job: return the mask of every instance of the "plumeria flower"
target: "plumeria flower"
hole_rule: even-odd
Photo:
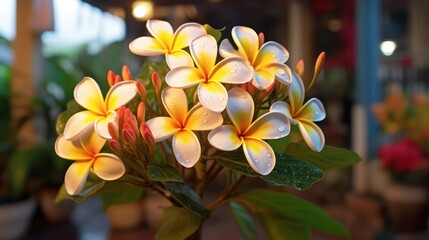
[[[237,26],[232,29],[232,37],[239,50],[235,50],[227,38],[221,42],[219,52],[221,56],[225,58],[233,56],[240,56],[248,60],[254,70],[254,75],[252,81],[254,86],[261,90],[265,89],[271,85],[276,80],[286,85],[289,85],[291,81],[291,71],[289,67],[284,64],[288,59],[289,55],[288,51],[281,45],[276,42],[270,41],[263,44],[259,42],[258,36],[254,30],[248,27]]]
[[[250,166],[257,172],[262,175],[268,175],[273,169],[276,162],[276,158],[273,150],[269,144],[261,139],[276,139],[287,136],[290,131],[290,124],[288,119],[284,114],[276,112],[268,112],[261,116],[252,123],[252,119],[254,112],[254,104],[251,95],[241,88],[232,88],[228,93],[228,103],[226,108],[227,113],[233,124],[234,125],[223,125],[214,129],[209,133],[208,138],[211,145],[223,151],[232,151],[242,146],[244,151],[245,156]]]
[[[92,171],[99,177],[104,180],[114,180],[120,178],[125,172],[125,167],[121,159],[116,155],[109,153],[99,153],[107,140],[101,138],[93,129],[82,136],[79,140],[73,141],[69,141],[65,139],[64,135],[59,135],[55,143],[55,151],[57,155],[65,159],[71,160],[75,160],[75,162],[71,164],[66,173],[64,182],[67,193],[71,195],[79,194],[83,188],[90,171]]]
[[[116,114],[115,110],[121,106],[127,104],[136,94],[136,87],[134,81],[121,81],[112,86],[108,92],[105,100],[104,100],[100,89],[95,80],[86,76],[74,89],[74,97],[77,103],[86,109],[73,115],[67,122],[64,131],[64,139],[72,141],[77,139],[88,130],[92,128],[102,137],[109,140],[111,137],[108,131],[108,122],[114,122],[116,118]]]
[[[326,116],[325,110],[323,104],[319,99],[315,98],[310,99],[304,105],[305,91],[304,85],[300,77],[297,73],[293,72],[292,74],[293,78],[291,85],[289,87],[289,100],[290,104],[283,101],[276,102],[271,106],[270,111],[283,113],[290,119],[293,124],[297,124],[304,139],[310,148],[315,151],[320,152],[324,146],[325,142],[325,138],[322,131],[314,122],[323,120]]]
[[[156,142],[162,141],[173,136],[172,145],[174,154],[178,162],[185,167],[190,168],[199,160],[201,153],[201,147],[198,138],[192,131],[200,131],[211,130],[216,127],[221,125],[223,121],[221,114],[216,112],[211,111],[198,103],[188,112],[188,104],[187,97],[184,91],[185,90],[168,87],[162,91],[161,97],[162,102],[170,117],[156,117],[147,121],[147,124],[153,135]]]
[[[217,53],[217,43],[214,37],[210,35],[204,35],[194,40],[190,46],[191,55],[197,67],[192,65],[175,68],[168,72],[165,78],[168,85],[177,88],[187,88],[198,85],[197,92],[199,100],[203,106],[215,112],[221,112],[226,108],[228,94],[222,83],[233,84],[242,84],[250,81],[253,75],[252,68],[246,60],[240,57],[233,57],[224,59],[215,65]]]
[[[170,69],[184,65],[193,65],[192,60],[188,53],[181,49],[189,46],[192,40],[200,36],[207,34],[203,26],[197,23],[186,23],[182,25],[174,32],[172,26],[167,22],[159,20],[148,20],[146,26],[148,30],[153,37],[144,36],[136,39],[130,43],[129,47],[132,53],[144,56],[156,56],[165,54],[167,63]]]

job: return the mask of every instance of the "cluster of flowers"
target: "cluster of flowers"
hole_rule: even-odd
[[[245,156],[252,169],[262,175],[268,175],[273,169],[276,162],[275,154],[271,146],[264,140],[282,138],[288,136],[290,129],[290,123],[296,124],[309,147],[315,151],[321,151],[325,142],[323,132],[314,122],[323,120],[325,116],[324,106],[316,97],[304,102],[306,90],[301,77],[304,68],[302,60],[297,66],[296,71],[292,71],[285,63],[288,59],[288,52],[284,47],[273,41],[264,42],[264,36],[247,27],[237,26],[232,29],[232,37],[238,50],[226,39],[220,43],[219,48],[216,40],[202,25],[195,23],[185,23],[174,32],[170,23],[158,20],[147,20],[147,29],[152,36],[143,36],[130,43],[130,49],[133,53],[144,56],[165,55],[166,62],[170,70],[165,77],[165,82],[168,86],[162,89],[162,80],[156,73],[152,73],[152,82],[156,90],[157,104],[149,105],[147,93],[143,84],[133,79],[127,67],[123,69],[122,78],[110,71],[108,75],[108,80],[111,87],[105,99],[95,81],[87,76],[75,87],[74,96],[77,103],[86,109],[73,115],[67,122],[63,133],[58,136],[55,147],[56,153],[62,158],[75,160],[65,175],[65,186],[68,193],[74,195],[81,192],[90,170],[103,180],[112,180],[120,178],[126,171],[125,163],[130,166],[145,167],[141,164],[126,159],[136,159],[150,162],[154,154],[156,143],[171,139],[171,147],[173,156],[182,167],[191,168],[198,162],[207,147],[222,151],[232,151],[242,147]],[[312,84],[319,73],[325,56],[323,52],[317,61]],[[124,107],[138,95],[142,100],[135,109]],[[100,153],[107,140],[112,153]],[[218,52],[223,59],[216,63]],[[183,49],[189,48],[189,53]]]
[[[388,93],[384,101],[373,106],[373,111],[380,125],[383,135],[384,141],[379,150],[379,155],[382,162],[383,166],[396,172],[410,172],[418,170],[429,164],[427,156],[429,144],[429,99],[423,94],[415,94],[408,96],[397,88],[392,88]]]

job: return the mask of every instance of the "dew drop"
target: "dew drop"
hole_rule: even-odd
[[[185,160],[186,163],[189,163],[191,161],[189,160]]]
[[[270,167],[273,165],[270,163],[268,163],[267,166]]]
[[[260,161],[257,159],[255,159],[255,162],[258,163]]]
[[[203,115],[206,116],[209,114],[207,112],[203,112]]]
[[[281,68],[278,72],[278,74],[283,75],[285,74],[285,71],[282,69]]]
[[[274,55],[273,54],[272,58],[276,58],[278,56]]]
[[[266,155],[269,159],[272,155],[271,153],[267,153]]]
[[[208,121],[206,120],[204,120],[203,123],[208,123]]]
[[[200,43],[200,47],[204,47],[206,45],[204,43]]]
[[[79,94],[81,93],[77,94],[76,98],[81,98],[81,94]]]
[[[238,68],[239,71],[243,71],[242,70],[241,66],[240,68]]]
[[[286,129],[285,128],[284,126],[280,126],[278,129],[278,131],[282,132]]]
[[[234,69],[232,69],[231,72],[234,73],[237,71]]]
[[[219,101],[223,101],[225,99],[223,97],[219,97],[218,99]]]

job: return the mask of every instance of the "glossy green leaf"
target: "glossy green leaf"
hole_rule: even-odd
[[[198,194],[186,185],[182,183],[173,182],[169,182],[165,184],[167,188],[170,192],[175,200],[179,202],[186,208],[190,211],[204,219],[208,219],[210,215],[210,213],[202,204],[202,202]]]
[[[325,212],[317,206],[309,202],[292,195],[282,192],[263,189],[256,189],[249,191],[235,197],[232,200],[240,203],[247,207],[250,211],[259,216],[273,216],[293,222],[309,229],[317,229],[323,232],[334,234],[346,237],[350,237],[350,232],[342,226]]]
[[[134,202],[140,200],[143,195],[143,189],[138,187],[131,186],[128,188],[120,189],[108,192],[102,195],[103,205],[103,209],[106,210],[112,205],[123,204]]]
[[[361,159],[357,153],[351,150],[329,146],[325,146],[321,152],[315,152],[310,149],[304,141],[296,143],[290,143],[287,147],[285,152],[290,155],[294,156],[302,160],[310,163],[324,170],[324,171],[332,169],[350,166],[357,163]]]
[[[253,219],[252,217],[247,210],[247,209],[240,204],[236,202],[232,202],[229,204],[231,212],[236,223],[239,229],[242,236],[245,240],[257,240],[257,231],[256,224]]]
[[[288,240],[292,239],[307,240],[311,240],[311,232],[309,228],[296,222],[274,216],[269,216],[259,215],[258,218],[262,224],[265,231],[269,240]]]
[[[283,186],[285,185],[297,189],[304,189],[309,187],[314,183],[323,178],[323,171],[315,166],[291,156],[283,154],[276,154],[276,166],[270,174],[264,176],[257,173],[250,167],[242,152],[235,152],[227,154],[217,158],[217,162],[226,168],[245,175],[253,177],[259,177],[273,185]]]
[[[216,40],[218,43],[222,35],[222,31],[225,30],[225,27],[224,27],[220,29],[216,29],[207,24],[204,24],[203,26],[206,30],[208,34],[213,36]]]
[[[162,165],[152,165],[148,168],[147,173],[148,176],[150,180],[155,181],[167,181],[182,182],[184,181],[183,177],[173,166],[164,164]]]
[[[174,239],[177,240],[181,240],[185,239],[194,233],[200,226],[203,220],[198,216],[184,208],[180,208],[173,206],[165,209],[160,221],[160,225],[155,238],[158,240],[170,240]]]

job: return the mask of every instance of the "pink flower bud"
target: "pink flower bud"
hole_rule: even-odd
[[[158,73],[157,72],[153,72],[151,76],[152,82],[155,88],[157,94],[159,94],[159,92],[161,88],[161,83],[162,85],[161,79]]]
[[[116,140],[119,140],[119,133],[118,128],[115,123],[111,122],[109,122],[108,125],[108,130],[111,137]]]
[[[122,76],[123,80],[133,80],[133,78],[131,74],[130,70],[125,64],[122,68]]]
[[[122,80],[120,76],[118,75],[116,75],[115,78],[115,84],[121,82]]]
[[[109,70],[107,76],[108,83],[111,88],[115,83],[115,75],[113,71]]]
[[[153,151],[155,147],[155,140],[153,135],[147,124],[144,121],[140,126],[140,132],[145,142],[149,147],[151,151]]]
[[[260,32],[258,35],[258,38],[259,42],[258,40],[259,46],[259,48],[263,45],[264,41],[265,36],[264,38],[264,33]]]
[[[141,123],[145,122],[145,104],[142,102],[140,102],[137,109],[137,117],[139,122]]]
[[[125,109],[127,109],[123,106],[120,107],[116,110],[118,122],[118,126],[122,126],[124,122],[124,119]]]
[[[122,130],[122,135],[123,141],[129,145],[134,145],[136,141],[136,136],[133,130],[129,126],[127,127],[126,128],[124,123],[124,128]]]
[[[147,97],[147,92],[145,87],[140,81],[136,81],[136,85],[137,91],[142,98],[142,99],[146,99]]]
[[[115,139],[109,139],[108,142],[110,149],[119,154],[123,151],[122,150],[121,145],[119,141]]]

